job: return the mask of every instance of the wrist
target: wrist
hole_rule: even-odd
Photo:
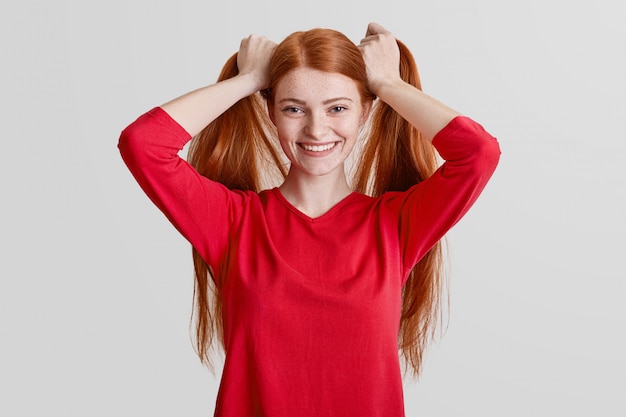
[[[397,78],[399,79],[382,79],[378,81],[370,82],[369,87],[370,91],[383,101],[388,102],[392,97],[404,88],[411,86],[402,80],[403,79]]]
[[[240,87],[242,92],[245,96],[249,96],[267,87],[267,80],[261,79],[256,74],[252,73],[241,73],[232,78],[232,80],[237,82]]]

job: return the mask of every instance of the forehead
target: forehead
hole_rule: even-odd
[[[356,101],[360,101],[359,93],[355,82],[350,78],[341,74],[326,72],[308,68],[297,68],[287,73],[276,85],[274,99],[277,101],[287,98],[294,98],[307,101],[323,101],[330,98],[337,97],[349,97]]]

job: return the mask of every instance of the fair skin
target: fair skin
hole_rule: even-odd
[[[326,212],[350,193],[343,167],[344,161],[354,145],[357,130],[367,116],[370,107],[361,103],[353,82],[340,75],[327,73],[302,68],[286,75],[277,86],[274,107],[270,106],[270,116],[278,128],[281,144],[292,165],[285,182],[279,189],[290,203],[310,217],[317,217]],[[358,44],[366,63],[369,89],[421,132],[425,138],[431,139],[459,113],[403,81],[398,70],[399,52],[394,35],[377,23],[369,23],[365,38]],[[239,74],[231,79],[197,89],[160,106],[191,135],[195,135],[239,100],[267,87],[269,61],[276,44],[262,36],[252,35],[242,40],[238,55]],[[318,146],[331,146],[327,150]]]
[[[365,61],[367,70],[369,89],[421,132],[424,137],[430,140],[454,118],[461,114],[403,81],[400,77],[398,68],[399,58],[399,51],[394,35],[377,23],[369,23],[365,38],[361,40],[359,46]]]
[[[301,211],[311,217],[318,217],[351,193],[344,170],[344,162],[351,152],[356,142],[359,129],[367,117],[371,103],[362,104],[355,82],[342,75],[305,68],[299,68],[287,74],[275,88],[274,103],[269,105],[270,117],[277,127],[280,143],[291,164],[289,172],[280,189],[285,198]]]

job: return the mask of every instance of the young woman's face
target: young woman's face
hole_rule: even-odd
[[[366,119],[369,108],[365,109],[354,81],[340,74],[324,72],[307,68],[300,68],[290,72],[279,81],[274,92],[274,103],[269,107],[270,116],[277,128],[281,146],[291,163],[290,173],[299,173],[307,175],[326,175],[343,169],[344,163],[356,143],[359,128]]]

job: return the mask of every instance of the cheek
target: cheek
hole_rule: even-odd
[[[296,132],[294,131],[293,126],[284,125],[284,124],[277,125],[277,130],[278,138],[280,143],[283,148],[289,147],[291,142],[292,144],[297,138]]]
[[[279,143],[281,147],[286,154],[291,154],[291,147],[293,147],[298,138],[297,127],[292,123],[284,123],[278,122],[276,125],[277,132]]]
[[[349,119],[351,120],[346,120],[337,127],[337,130],[342,132],[343,135],[351,139],[357,136],[360,129],[359,121],[356,119]]]
[[[276,117],[274,123],[277,129],[279,136],[284,136],[288,137],[289,136],[298,130],[298,124],[296,120],[283,117]]]

